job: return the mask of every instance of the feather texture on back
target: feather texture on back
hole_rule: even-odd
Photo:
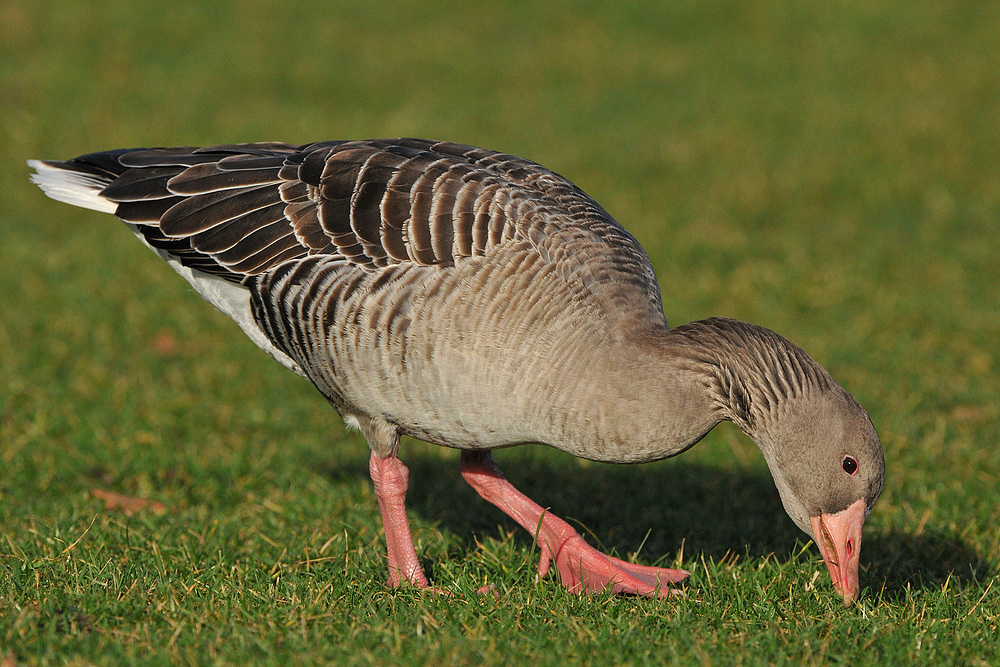
[[[74,169],[89,166],[116,178],[100,195],[117,204],[117,216],[139,226],[151,244],[178,255],[186,265],[193,264],[218,275],[237,281],[263,273],[286,260],[314,254],[339,255],[366,271],[406,263],[424,266],[452,266],[463,258],[481,256],[506,243],[526,239],[544,259],[565,263],[566,276],[578,272],[587,285],[624,277],[659,301],[655,280],[641,247],[597,204],[566,179],[533,162],[503,154],[451,143],[405,139],[372,141],[330,142],[296,146],[275,143],[108,152],[84,156],[68,163]],[[578,244],[590,236],[594,267],[585,266],[591,258]],[[573,252],[564,251],[571,240]]]

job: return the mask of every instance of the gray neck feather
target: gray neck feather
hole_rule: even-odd
[[[702,375],[709,395],[726,420],[731,420],[760,444],[766,441],[769,427],[794,399],[807,398],[815,392],[829,390],[837,385],[825,370],[802,350],[769,329],[731,319],[712,318],[687,324],[671,331],[671,336],[677,344],[676,353]]]
[[[582,377],[566,406],[556,405],[546,422],[566,426],[543,440],[579,457],[614,462],[636,462],[656,460],[675,455],[692,446],[723,419],[734,422],[757,443],[773,471],[780,456],[781,439],[774,433],[786,411],[800,409],[804,400],[837,385],[824,370],[804,352],[769,329],[733,320],[713,318],[671,329],[661,328],[635,339],[636,346],[619,347],[617,343],[589,358],[588,373]],[[556,418],[567,411],[579,418],[567,420]]]

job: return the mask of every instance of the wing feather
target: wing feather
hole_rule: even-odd
[[[124,221],[130,223],[158,225],[161,218],[172,206],[181,202],[184,198],[176,196],[170,196],[165,198],[124,202],[118,204],[115,214]]]
[[[169,166],[167,167],[152,167],[144,169],[134,169],[125,172],[110,185],[102,190],[100,195],[117,203],[156,199],[168,198],[171,194],[167,186],[168,181],[182,171],[184,167]]]
[[[189,197],[170,208],[160,219],[160,227],[167,236],[188,236],[199,233],[251,211],[269,206],[280,201],[280,194],[276,188],[265,185],[251,188],[216,190]]]
[[[250,187],[282,182],[278,174],[281,165],[252,168],[227,168],[233,164],[225,165],[225,160],[217,163],[207,163],[190,167],[168,180],[166,186],[169,191],[179,195],[197,195],[210,192]]]
[[[285,215],[286,205],[281,201],[269,206],[254,210],[237,217],[223,224],[217,225],[190,237],[191,247],[204,253],[221,257],[221,253],[242,245],[249,244],[251,240],[260,230],[268,228],[281,229],[291,234],[294,230]]]

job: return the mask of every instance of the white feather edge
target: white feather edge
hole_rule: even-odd
[[[184,266],[167,252],[151,246],[139,231],[137,225],[126,223],[140,241],[163,259],[194,288],[196,292],[221,312],[234,320],[254,343],[283,365],[299,375],[307,377],[300,366],[271,342],[254,320],[250,303],[250,291],[247,287]],[[100,196],[100,192],[108,185],[108,181],[96,176],[56,167],[39,160],[29,160],[26,164],[37,172],[31,175],[31,181],[39,186],[48,197],[58,201],[93,210],[115,214],[118,204]]]
[[[40,160],[28,160],[26,164],[37,172],[30,176],[30,180],[41,188],[46,195],[54,200],[89,209],[113,214],[117,208],[117,204],[101,197],[99,193],[109,184],[107,180],[97,176],[52,166]]]

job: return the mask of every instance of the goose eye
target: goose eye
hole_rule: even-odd
[[[846,456],[843,460],[842,465],[844,471],[848,474],[853,476],[857,471],[858,467],[858,463],[856,459],[850,456]]]

